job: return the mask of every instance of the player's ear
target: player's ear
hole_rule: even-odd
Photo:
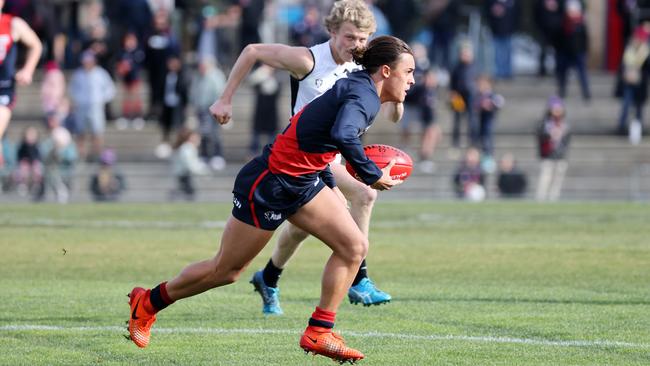
[[[382,65],[381,68],[381,75],[386,79],[390,77],[391,70],[390,66],[386,65]]]

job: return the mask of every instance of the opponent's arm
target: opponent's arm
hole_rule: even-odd
[[[314,63],[313,57],[308,48],[302,47],[293,47],[281,44],[251,44],[246,46],[236,61],[226,83],[223,93],[219,99],[210,107],[210,111],[213,116],[219,123],[224,124],[230,120],[232,113],[232,98],[240,84],[256,63],[260,62],[277,69],[286,70],[293,76],[299,79],[305,76],[312,70]]]
[[[34,71],[40,59],[42,51],[42,45],[39,38],[36,34],[22,18],[14,17],[11,24],[12,30],[12,35],[15,41],[20,41],[26,46],[27,50],[26,60],[23,67],[15,73],[15,81],[21,85],[27,85],[31,83]]]

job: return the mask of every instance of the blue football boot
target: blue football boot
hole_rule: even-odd
[[[256,272],[250,281],[250,283],[254,285],[256,291],[261,295],[263,302],[263,313],[266,315],[282,315],[283,311],[280,306],[279,297],[279,288],[268,287],[265,283],[263,277],[263,271],[261,270]]]
[[[390,295],[378,289],[372,281],[368,278],[364,278],[356,285],[351,287],[348,292],[348,296],[350,303],[355,304],[362,303],[364,306],[377,305],[390,302],[392,298]]]

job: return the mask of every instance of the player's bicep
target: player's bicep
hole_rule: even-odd
[[[29,47],[40,45],[40,40],[36,34],[23,19],[16,17],[12,18],[12,35],[15,41],[19,41],[23,43]]]
[[[279,69],[286,70],[295,77],[301,78],[313,69],[314,61],[310,51],[304,47],[295,47],[279,44],[259,44],[254,46],[254,51],[258,60],[272,67]]]

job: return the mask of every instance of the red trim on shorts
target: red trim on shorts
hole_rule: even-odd
[[[261,227],[259,223],[259,221],[255,213],[255,208],[253,200],[253,196],[254,192],[262,179],[269,173],[269,169],[266,169],[259,175],[253,184],[249,193],[249,194],[248,198],[252,215],[254,222],[256,227],[259,228]]]

